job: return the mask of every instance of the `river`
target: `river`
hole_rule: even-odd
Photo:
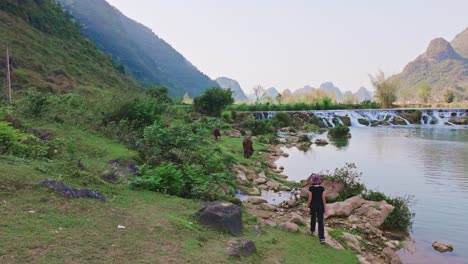
[[[326,146],[313,145],[306,153],[294,148],[282,149],[291,155],[287,158],[280,158],[275,164],[285,167],[284,175],[289,176],[289,180],[298,181],[306,178],[312,172],[331,171],[348,163],[355,163],[359,171],[363,173],[362,180],[368,188],[381,191],[392,196],[409,195],[414,197],[411,207],[416,214],[412,230],[413,245],[398,252],[405,263],[468,263],[468,129],[463,127],[435,126],[425,126],[397,127],[351,127],[352,138],[345,142],[333,143]],[[441,254],[432,249],[431,244],[435,241],[454,244],[454,252]],[[326,138],[325,134],[318,138]]]

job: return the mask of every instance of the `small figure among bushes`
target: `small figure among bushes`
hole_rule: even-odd
[[[221,134],[219,128],[215,128],[213,131],[213,135],[216,141],[218,141],[218,140],[221,136]]]
[[[246,158],[250,158],[253,154],[254,150],[253,147],[253,143],[251,139],[249,138],[245,138],[243,141],[243,147],[244,157]]]

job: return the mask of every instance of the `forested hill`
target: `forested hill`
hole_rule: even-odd
[[[111,91],[139,90],[139,85],[120,72],[109,56],[98,50],[93,43],[84,37],[70,15],[64,12],[55,2],[48,0],[37,1],[33,0],[0,0],[0,7],[0,58],[0,76],[5,76],[6,60],[5,56],[6,46],[9,46],[11,56],[10,61],[12,73],[12,84],[14,96],[31,88],[35,88],[40,91],[57,93],[80,92],[92,93],[98,91],[109,93]],[[0,93],[3,99],[4,92],[3,88]],[[3,86],[4,78],[0,78]]]
[[[186,91],[192,97],[200,94],[208,87],[219,86],[207,76],[202,73],[177,51],[148,28],[127,17],[104,0],[59,0],[67,10],[71,12],[83,26],[84,33],[97,44],[99,49],[112,55],[114,59],[125,66],[126,71],[143,85],[155,85],[168,87],[170,95],[182,97]]]

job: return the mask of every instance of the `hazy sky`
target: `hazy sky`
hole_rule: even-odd
[[[259,84],[267,88],[273,86],[281,90],[288,88],[292,90],[308,85],[317,86],[326,81],[331,81],[343,90],[356,90],[361,86],[371,87],[367,75],[381,69],[387,74],[399,73],[406,64],[424,52],[431,39],[438,37],[442,37],[450,41],[468,25],[468,0],[327,0],[130,0],[107,0],[131,18],[147,26],[181,53],[198,68],[213,79],[222,76],[230,77],[238,81],[244,90],[250,91],[253,86]]]

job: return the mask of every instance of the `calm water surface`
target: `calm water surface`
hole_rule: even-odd
[[[362,128],[351,128],[352,138],[347,142],[334,143],[323,147],[313,145],[309,151],[303,152],[295,148],[283,149],[291,155],[287,158],[282,158],[275,164],[285,167],[285,174],[292,180],[298,181],[306,178],[312,172],[327,170],[333,171],[336,167],[343,167],[346,162],[355,163],[359,171],[363,172],[362,180],[368,188],[378,190],[391,195],[411,195],[415,197],[412,207],[416,213],[412,234],[415,241],[412,250],[401,250],[399,253],[406,263],[468,263],[468,128],[432,127],[410,127]],[[453,253],[440,254],[431,248],[432,241],[437,241],[453,244],[455,249]]]

